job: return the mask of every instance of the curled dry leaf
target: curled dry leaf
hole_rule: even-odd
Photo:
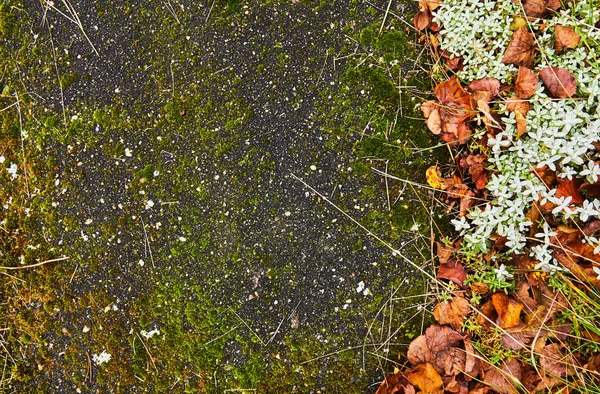
[[[537,89],[539,84],[538,78],[534,72],[530,69],[526,67],[520,66],[515,82],[514,87],[515,92],[518,98],[522,99],[526,99],[530,98]]]
[[[513,35],[505,52],[501,61],[502,63],[511,64],[518,66],[524,66],[532,69],[534,65],[535,42],[533,34],[528,31],[526,27],[520,27]]]
[[[569,49],[576,48],[579,43],[581,38],[579,34],[575,32],[571,27],[558,25],[555,28],[555,43],[556,53],[558,54],[562,53],[565,49]]]
[[[406,374],[411,383],[419,388],[423,394],[443,394],[443,380],[439,374],[431,364],[427,363],[418,365],[411,371]]]
[[[577,85],[575,78],[570,71],[559,67],[547,67],[539,71],[540,78],[541,78],[550,95],[555,98],[567,98],[571,97],[576,93]]]
[[[439,110],[438,108],[435,108],[430,114],[426,121],[426,124],[428,128],[433,134],[438,135],[442,132],[442,123]]]
[[[442,370],[446,375],[454,375],[460,373],[464,368],[466,357],[465,352],[460,347],[463,343],[463,338],[458,332],[447,326],[432,325],[428,327],[425,333],[430,357],[430,362],[441,374]]]
[[[416,13],[413,19],[413,24],[416,29],[420,31],[427,29],[430,25],[432,21],[432,17],[431,12],[427,9],[422,10]]]
[[[497,324],[502,328],[509,328],[517,326],[521,323],[520,313],[523,308],[523,304],[515,300],[510,298],[504,293],[495,293],[492,297],[492,302],[495,309],[498,314]]]
[[[460,331],[463,323],[471,310],[469,301],[464,298],[455,296],[451,300],[438,303],[434,309],[433,314],[435,319],[442,325],[450,324],[455,330]]]
[[[490,93],[490,99],[492,99],[498,95],[500,88],[500,82],[498,79],[487,77],[475,80],[474,80],[466,87],[472,91],[482,91]]]

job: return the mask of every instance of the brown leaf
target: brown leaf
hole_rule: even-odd
[[[573,177],[570,181],[567,177],[563,178],[557,178],[558,183],[559,185],[555,194],[556,198],[571,197],[571,204],[582,204],[584,199],[583,198],[579,191],[579,183],[576,178]]]
[[[440,264],[437,276],[438,279],[446,279],[451,281],[459,285],[459,286],[463,286],[464,282],[466,279],[467,274],[463,266],[456,260],[458,259],[453,258],[444,263]]]
[[[539,82],[536,74],[530,69],[526,67],[520,66],[514,86],[515,94],[521,99],[526,99],[530,98],[537,89]]]
[[[526,15],[532,18],[542,18],[549,15],[553,12],[557,10],[561,5],[560,0],[522,0],[523,6]]]
[[[555,28],[555,43],[556,53],[558,54],[562,53],[565,49],[569,49],[576,48],[579,43],[581,38],[579,34],[573,31],[574,30],[570,27],[558,25]]]
[[[540,364],[546,371],[555,376],[563,378],[573,373],[572,365],[575,363],[572,357],[568,355],[564,355],[561,351],[562,346],[556,343],[552,343],[544,347],[542,354],[540,357]]]
[[[448,80],[437,85],[434,92],[439,103],[442,107],[440,110],[440,114],[443,124],[458,124],[474,116],[474,113],[471,101],[471,95],[463,89],[459,82],[457,77],[453,76]]]
[[[414,388],[412,385],[403,373],[399,371],[393,375],[386,376],[384,380],[378,389],[376,394],[414,394],[415,392]]]
[[[464,298],[455,296],[450,300],[441,302],[436,305],[433,312],[434,318],[442,325],[450,324],[455,330],[460,331],[463,323],[471,310],[469,301]]]
[[[476,186],[476,189],[480,190],[484,189],[488,181],[487,176],[487,172],[485,164],[486,157],[482,155],[469,155],[465,160],[463,168],[468,168],[470,174],[472,179]]]
[[[433,134],[438,135],[441,133],[442,129],[442,123],[439,110],[438,107],[431,112],[430,116],[426,119],[426,124],[428,128]]]
[[[419,388],[423,394],[443,394],[443,381],[441,377],[432,365],[428,363],[418,365],[411,371],[406,374],[411,383]]]
[[[529,294],[529,291],[531,287],[527,282],[519,282],[516,287],[518,289],[515,294],[515,298],[522,303],[525,307],[526,312],[532,312],[537,308],[538,304]]]
[[[523,308],[523,305],[515,300],[510,298],[504,293],[496,293],[492,295],[492,302],[496,311],[498,314],[497,324],[502,328],[510,328],[521,324],[520,313]]]
[[[474,80],[466,87],[472,91],[482,91],[490,93],[490,99],[492,99],[498,95],[500,88],[500,82],[498,79],[487,77],[475,80]]]
[[[420,107],[422,111],[425,118],[429,118],[432,112],[438,108],[438,106],[435,101],[431,100],[422,103]]]
[[[463,66],[463,58],[461,57],[454,57],[446,59],[445,63],[449,70],[455,71],[459,71],[462,70]]]
[[[432,21],[432,16],[429,10],[425,9],[420,11],[416,13],[413,19],[413,24],[415,28],[419,31],[423,31],[429,27]]]
[[[575,78],[570,71],[559,67],[547,67],[539,71],[540,78],[541,78],[550,95],[555,98],[567,98],[571,97],[576,93],[577,85]]]
[[[445,375],[454,375],[460,373],[464,368],[466,356],[464,350],[459,348],[463,343],[463,338],[458,332],[447,326],[432,325],[428,327],[425,333],[426,338],[431,357],[430,363],[441,373],[443,371]]]
[[[484,383],[492,387],[495,392],[506,394],[514,394],[518,393],[517,386],[517,382],[519,382],[521,378],[521,365],[516,359],[505,359],[499,368],[493,368],[487,372],[484,379]]]
[[[475,204],[476,200],[474,199],[475,195],[476,194],[469,190],[460,200],[459,217],[463,217],[467,214],[467,210]]]
[[[462,372],[466,375],[472,378],[476,378],[481,371],[482,367],[481,356],[474,348],[471,343],[470,339],[465,339],[464,342],[466,357],[464,370]]]
[[[534,36],[528,31],[526,27],[521,27],[514,33],[504,54],[501,62],[507,64],[512,64],[518,66],[524,66],[532,69],[534,65],[534,55],[535,43]]]
[[[407,354],[407,358],[409,362],[413,365],[415,365],[430,362],[431,360],[431,354],[428,347],[427,340],[425,335],[420,335],[411,342],[408,349]]]

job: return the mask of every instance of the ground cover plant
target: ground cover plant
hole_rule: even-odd
[[[431,166],[426,175],[430,186],[441,191],[459,238],[455,240],[445,239],[437,243],[438,272],[441,299],[432,312],[436,321],[408,349],[407,359],[412,367],[397,371],[383,382],[377,393],[435,393],[600,392],[600,315],[600,246],[597,234],[600,222],[598,143],[600,120],[600,68],[598,63],[600,7],[595,1],[495,1],[453,0],[422,2],[413,22],[436,61],[433,67],[434,99],[420,105],[428,128],[451,146],[455,161],[449,166]]]

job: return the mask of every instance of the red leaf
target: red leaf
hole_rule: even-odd
[[[571,97],[575,94],[577,87],[577,82],[571,72],[565,69],[557,67],[547,67],[540,70],[539,74],[544,84],[553,98],[567,98]]]

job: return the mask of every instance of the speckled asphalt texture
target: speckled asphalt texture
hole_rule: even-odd
[[[382,373],[377,366],[385,362],[368,352],[391,358],[377,343],[402,341],[402,332],[388,339],[395,329],[380,320],[392,318],[392,305],[385,303],[393,290],[404,296],[420,291],[421,281],[414,271],[292,176],[296,175],[358,220],[371,211],[387,212],[386,187],[380,176],[355,175],[352,147],[359,135],[336,136],[327,129],[331,123],[352,124],[364,108],[336,113],[331,108],[340,97],[353,99],[342,78],[355,43],[349,35],[381,19],[384,12],[367,13],[369,5],[360,1],[309,2],[209,1],[56,1],[47,11],[36,1],[24,2],[36,42],[48,62],[24,72],[23,83],[68,131],[58,133],[43,146],[44,155],[54,158],[52,207],[60,214],[49,242],[71,257],[63,266],[70,276],[60,283],[60,296],[71,301],[51,312],[52,327],[43,335],[50,354],[30,383],[12,383],[18,392],[31,392],[39,384],[54,392],[159,392],[170,389],[175,392],[220,392],[240,388],[272,393],[280,380],[282,392],[371,392]],[[169,335],[177,342],[196,335],[203,346],[189,345],[190,350],[218,344],[218,356],[180,356],[169,352]],[[414,234],[407,233],[393,243],[411,258],[422,259],[415,252]],[[90,363],[93,372],[88,377],[87,358],[106,350],[113,358],[105,364]],[[135,333],[156,328],[162,334],[144,341],[150,348],[141,348]],[[59,88],[55,71],[62,75],[74,75],[73,82]],[[69,3],[76,12],[90,44],[67,9]],[[365,186],[374,187],[376,198],[367,200],[361,193]],[[146,358],[146,350],[153,353],[157,364],[154,368]],[[394,2],[392,10],[400,15],[404,8]],[[254,372],[245,366],[262,363]],[[195,324],[206,312],[207,322]],[[339,352],[347,347],[358,348],[348,353]]]

